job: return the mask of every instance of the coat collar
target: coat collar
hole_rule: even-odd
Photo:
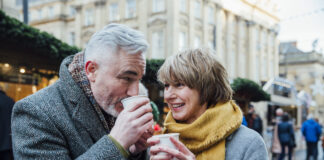
[[[91,136],[95,141],[99,140],[103,135],[107,133],[102,123],[99,118],[98,114],[93,107],[81,88],[75,82],[70,74],[68,70],[68,66],[71,62],[73,60],[73,56],[69,56],[63,61],[60,67],[60,80],[62,83],[60,90],[61,89],[62,93],[67,100],[67,103],[70,103],[69,108],[72,118],[75,122],[76,123],[80,124]]]

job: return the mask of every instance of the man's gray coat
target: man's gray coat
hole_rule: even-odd
[[[12,119],[12,127],[13,149],[15,159],[57,159],[61,160],[72,159],[85,159],[89,160],[100,159],[124,159],[118,149],[107,135],[108,134],[98,117],[97,113],[92,106],[81,89],[72,78],[68,70],[68,66],[71,62],[74,56],[70,56],[62,62],[60,70],[60,79],[52,85],[16,103],[13,110]]]

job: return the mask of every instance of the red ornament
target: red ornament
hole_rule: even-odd
[[[154,131],[160,131],[161,129],[159,125],[160,124],[156,124],[155,126],[154,124]]]

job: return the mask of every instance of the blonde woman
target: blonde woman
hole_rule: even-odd
[[[180,141],[170,138],[177,148],[176,150],[165,146],[158,146],[159,139],[153,137],[147,140],[150,146],[150,156],[151,160],[176,158],[180,160],[190,159],[205,160],[221,160],[225,159],[232,160],[264,160],[269,159],[264,141],[258,133],[241,125],[242,121],[242,113],[240,109],[232,100],[232,90],[230,86],[225,68],[216,60],[215,55],[212,51],[205,49],[195,49],[193,50],[186,50],[172,56],[167,59],[158,72],[158,79],[165,85],[164,94],[164,98],[170,110],[164,123],[165,128],[164,133],[180,133]],[[160,152],[166,152],[166,155],[157,154]]]

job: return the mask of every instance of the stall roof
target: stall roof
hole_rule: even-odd
[[[58,70],[60,62],[67,56],[76,53],[80,50],[76,47],[69,46],[69,45],[59,40],[46,32],[42,32],[21,22],[14,18],[7,16],[4,12],[0,10],[0,58],[0,63],[7,63],[33,68],[43,69]]]

